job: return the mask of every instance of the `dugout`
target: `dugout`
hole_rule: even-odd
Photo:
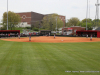
[[[10,33],[10,37],[16,37],[20,34],[20,30],[0,30],[0,38],[3,37],[8,37],[8,36]]]
[[[51,30],[41,30],[40,33],[41,36],[49,35],[49,32],[51,36]]]
[[[94,30],[79,30],[81,31],[76,31],[76,35],[79,36],[87,36],[85,35],[91,36],[92,35],[94,37],[100,38],[100,31]]]

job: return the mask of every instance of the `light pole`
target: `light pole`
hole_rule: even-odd
[[[99,7],[100,5],[99,0],[97,0],[97,3],[95,4],[96,8],[96,14],[95,19],[97,19],[97,25],[98,27],[99,19]]]
[[[88,10],[88,0],[87,1],[87,7],[86,18],[86,31],[87,29],[87,22]]]
[[[57,32],[57,16],[56,18],[56,34]]]
[[[39,35],[40,33],[40,23],[39,25]]]
[[[63,36],[64,34],[64,21],[63,23]]]
[[[7,31],[8,29],[8,0],[7,1]]]

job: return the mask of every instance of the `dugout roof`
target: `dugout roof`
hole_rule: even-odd
[[[0,33],[19,33],[20,35],[20,30],[0,30]]]

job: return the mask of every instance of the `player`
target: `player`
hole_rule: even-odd
[[[92,40],[92,35],[91,33],[90,40],[91,42]]]
[[[47,32],[47,36],[48,38],[48,34]]]
[[[49,36],[50,38],[50,34],[49,32]]]
[[[29,33],[29,41],[31,41],[31,33]]]
[[[55,38],[55,33],[54,35],[54,40]]]
[[[10,37],[10,33],[9,32],[8,37]]]
[[[87,37],[88,39],[88,35],[87,33]]]
[[[18,35],[18,36],[20,40],[20,32]]]

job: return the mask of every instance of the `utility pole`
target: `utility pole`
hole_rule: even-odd
[[[8,0],[7,1],[7,31],[8,29]]]

